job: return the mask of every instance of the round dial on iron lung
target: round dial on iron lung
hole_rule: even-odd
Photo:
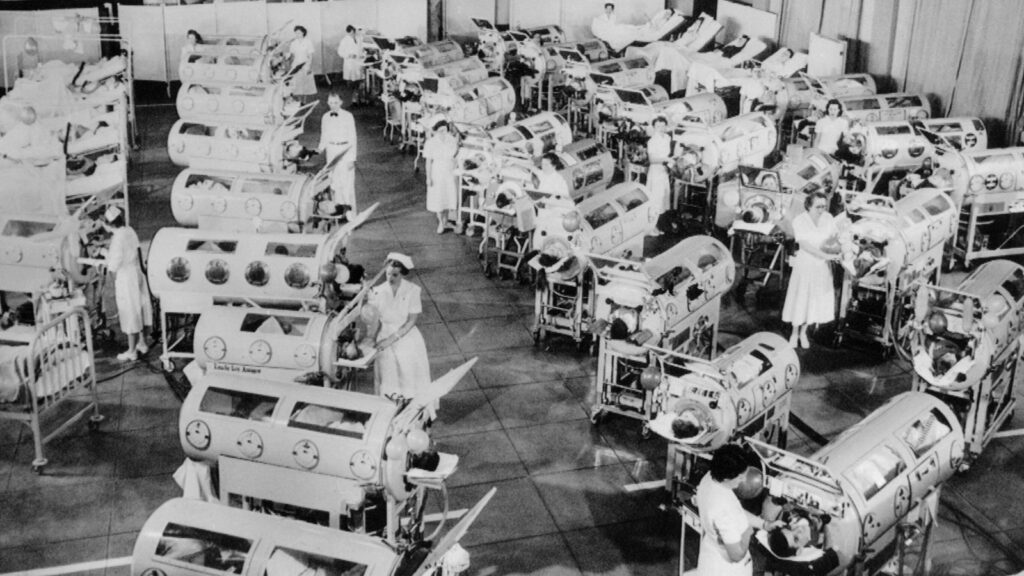
[[[270,361],[272,352],[269,343],[263,340],[256,340],[250,345],[249,350],[250,357],[256,362],[260,364],[264,364]]]
[[[219,360],[225,357],[226,351],[226,345],[223,339],[219,337],[214,336],[209,338],[204,342],[203,347],[204,352],[210,359]]]
[[[304,344],[297,348],[294,354],[294,358],[297,364],[302,367],[305,368],[313,366],[316,360],[316,351],[312,346]]]
[[[194,420],[185,427],[185,437],[189,444],[195,448],[201,450],[205,450],[210,446],[211,440],[211,435],[209,427],[205,422],[198,420]]]
[[[293,447],[293,457],[298,465],[306,469],[311,469],[317,466],[319,462],[319,451],[316,445],[308,440],[301,440]]]
[[[350,462],[350,467],[353,474],[357,478],[363,480],[369,480],[373,478],[377,471],[376,461],[367,450],[360,450],[352,455]]]
[[[251,458],[257,458],[261,456],[264,449],[264,444],[262,439],[258,433],[253,430],[246,430],[241,434],[236,442],[240,452],[246,457]]]

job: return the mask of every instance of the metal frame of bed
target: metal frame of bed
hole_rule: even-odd
[[[87,416],[89,429],[94,431],[105,418],[99,411],[98,397],[92,336],[88,312],[80,307],[75,307],[36,327],[35,333],[27,344],[28,356],[17,359],[16,370],[20,381],[18,397],[12,402],[0,404],[0,420],[20,421],[32,430],[35,455],[32,465],[34,471],[41,474],[48,461],[43,452],[43,446]],[[68,415],[50,432],[44,436],[43,419],[75,392],[84,390],[90,393],[74,396],[87,401],[85,406],[78,408]]]

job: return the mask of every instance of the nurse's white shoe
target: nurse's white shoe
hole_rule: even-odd
[[[148,353],[150,349],[148,345],[144,341],[140,341],[136,347],[137,354],[144,356]]]
[[[135,350],[128,350],[117,355],[117,360],[121,362],[133,362],[138,360],[138,356]]]

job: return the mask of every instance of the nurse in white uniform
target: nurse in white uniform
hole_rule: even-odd
[[[129,362],[137,360],[139,354],[146,354],[148,350],[146,339],[153,322],[153,314],[151,302],[139,259],[139,240],[134,230],[126,225],[123,213],[117,207],[110,207],[104,215],[112,234],[111,241],[106,260],[106,266],[109,272],[114,274],[115,300],[122,332],[126,334],[128,341],[128,349],[117,356],[118,361]],[[141,332],[143,337],[139,338]]]
[[[312,68],[312,62],[315,49],[312,43],[307,37],[307,29],[302,26],[295,26],[294,31],[295,36],[289,46],[289,52],[292,56],[291,71],[301,67],[295,74],[293,78],[293,95],[303,102],[305,96],[316,95],[317,91]]]
[[[541,171],[538,177],[538,181],[537,190],[543,192],[557,196],[566,198],[570,197],[570,193],[567,181],[558,171],[563,167],[559,158],[555,154],[549,153],[541,157]]]
[[[331,93],[327,100],[329,111],[322,116],[318,151],[325,154],[325,161],[329,163],[338,157],[342,157],[332,173],[331,185],[334,203],[339,206],[349,206],[353,213],[357,212],[355,185],[355,165],[358,150],[356,130],[353,115],[342,108],[342,100],[339,94]]]
[[[782,321],[792,323],[793,329],[789,343],[795,347],[798,341],[801,348],[809,348],[807,325],[830,322],[835,318],[835,292],[829,260],[839,258],[838,232],[833,216],[827,212],[828,197],[819,191],[807,195],[804,203],[806,211],[793,219],[794,236],[799,247],[794,259],[782,315]]]
[[[199,44],[202,44],[202,37],[196,30],[192,29],[187,31],[185,44],[181,47],[181,55],[182,59],[186,58],[187,56],[196,52]]]
[[[849,121],[845,116],[842,104],[836,99],[830,99],[826,106],[826,116],[818,120],[815,125],[815,147],[830,155],[835,155],[838,149],[838,144],[843,134],[851,129]]]
[[[668,169],[671,153],[671,137],[667,131],[668,127],[667,118],[658,115],[652,122],[652,134],[647,144],[647,150],[649,165],[646,184],[652,203],[658,215],[667,211],[671,208],[671,188]]]
[[[703,531],[695,576],[751,576],[753,572],[752,561],[748,550],[750,537],[753,531],[748,515],[734,492],[744,478],[747,467],[742,448],[736,445],[726,445],[713,453],[709,471],[700,482],[693,500],[698,510]]]
[[[435,213],[438,223],[437,233],[442,234],[448,225],[449,221],[455,219],[454,213],[457,209],[459,202],[455,171],[455,159],[458,149],[458,143],[454,135],[450,133],[448,121],[440,121],[434,128],[431,135],[424,144],[423,155],[426,161],[427,192],[426,197],[427,210]],[[460,232],[457,226],[456,233]]]
[[[414,397],[419,388],[430,383],[430,368],[424,339],[415,324],[422,311],[421,288],[403,278],[414,268],[411,258],[401,253],[389,253],[385,263],[386,282],[373,288],[367,302],[379,311],[380,328],[376,336],[377,354],[375,364],[375,379],[377,387],[381,395],[398,394],[407,398]]]

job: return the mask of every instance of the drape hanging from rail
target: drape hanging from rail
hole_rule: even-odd
[[[950,100],[948,111],[949,116],[976,115],[986,120],[992,140],[1010,145],[1014,144],[1016,139],[1007,130],[1008,125],[1013,124],[1017,114],[1010,111],[1014,95],[1020,88],[1021,60],[1024,53],[1024,35],[1020,34],[1024,26],[1024,4],[1019,0],[976,0],[973,4],[963,55]]]

